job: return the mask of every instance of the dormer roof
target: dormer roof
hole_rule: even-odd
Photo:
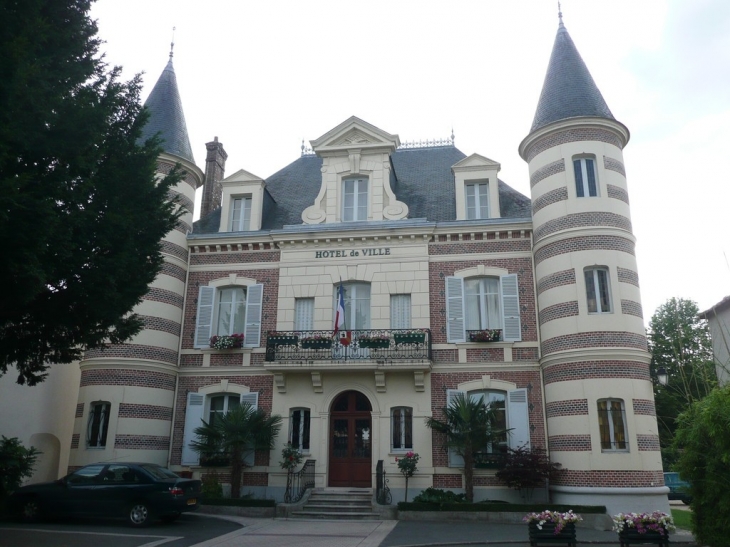
[[[188,135],[186,124],[171,57],[147,99],[144,106],[150,110],[150,116],[149,121],[143,129],[142,139],[145,140],[159,133],[163,141],[162,143],[163,151],[189,161],[194,164],[194,159]]]
[[[530,132],[533,132],[554,122],[575,117],[597,117],[615,120],[579,53],[561,19],[558,29],[542,90]]]
[[[390,134],[365,121],[352,116],[320,137],[311,141],[312,150],[318,155],[325,155],[349,150],[354,148],[371,151],[383,149],[390,153],[394,152],[400,145],[399,136]]]

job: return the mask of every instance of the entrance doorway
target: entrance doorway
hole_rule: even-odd
[[[330,427],[329,486],[336,487],[372,487],[372,441],[371,406],[367,397],[358,391],[347,391],[339,395],[333,403],[330,412]]]

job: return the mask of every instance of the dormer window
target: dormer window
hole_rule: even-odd
[[[467,219],[485,219],[489,218],[489,205],[488,182],[470,182],[465,185],[466,195],[466,207]]]
[[[598,193],[595,168],[595,162],[593,157],[584,157],[573,159],[576,187],[576,193],[577,197],[596,197]]]
[[[343,209],[342,220],[346,222],[367,220],[368,212],[368,178],[350,178],[343,180]]]
[[[244,231],[249,231],[250,229],[252,199],[249,195],[245,197],[237,197],[232,199],[231,208],[231,216],[229,226],[229,231],[233,232]]]

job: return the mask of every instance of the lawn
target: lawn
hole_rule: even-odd
[[[671,507],[671,511],[674,522],[677,527],[686,530],[691,531],[690,510],[679,509],[675,507]]]

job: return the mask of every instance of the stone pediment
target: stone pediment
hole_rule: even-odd
[[[501,165],[497,162],[479,154],[475,153],[461,160],[452,166],[452,171],[469,170],[494,170],[498,171],[501,169]]]
[[[346,151],[351,149],[370,150],[382,150],[391,153],[401,144],[398,135],[390,134],[354,116],[353,116],[318,138],[310,141],[312,148],[315,153]]]
[[[263,179],[243,169],[239,169],[239,170],[232,174],[221,181],[223,183],[234,183],[257,182],[263,182]]]

